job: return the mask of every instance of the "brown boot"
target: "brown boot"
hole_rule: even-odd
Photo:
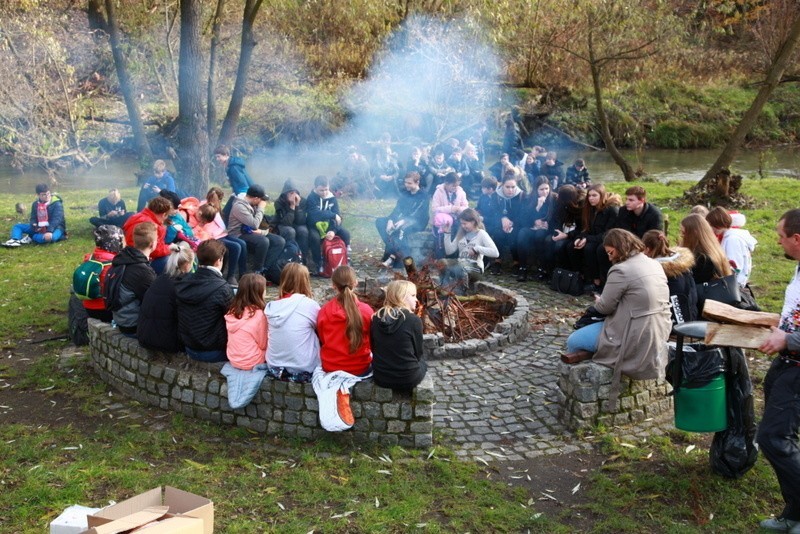
[[[578,350],[571,353],[565,353],[561,355],[562,362],[569,364],[575,364],[592,358],[593,353],[585,350]]]

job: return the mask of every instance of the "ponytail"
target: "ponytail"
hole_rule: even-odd
[[[351,354],[356,352],[361,345],[363,340],[363,320],[358,305],[358,300],[353,289],[357,282],[355,272],[350,266],[340,266],[334,270],[331,276],[331,280],[338,292],[336,299],[342,306],[345,312],[347,323],[345,334],[350,343],[349,350]]]

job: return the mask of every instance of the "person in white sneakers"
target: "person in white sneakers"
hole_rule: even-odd
[[[47,184],[38,184],[35,189],[38,198],[32,203],[29,223],[20,223],[13,226],[10,239],[2,244],[6,247],[18,247],[25,244],[36,243],[41,244],[59,241],[66,237],[66,229],[63,205],[61,198],[51,193]]]

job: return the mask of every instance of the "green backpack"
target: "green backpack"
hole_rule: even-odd
[[[73,290],[76,296],[83,300],[97,299],[102,297],[100,281],[100,277],[103,269],[110,265],[110,262],[101,262],[92,257],[80,265],[73,273]]]

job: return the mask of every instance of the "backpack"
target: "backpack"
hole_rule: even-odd
[[[81,346],[89,344],[88,326],[88,313],[79,299],[73,294],[71,294],[68,303],[68,327],[70,340],[77,346]]]
[[[79,299],[86,300],[96,299],[102,297],[101,288],[101,275],[104,269],[111,265],[111,262],[96,261],[92,255],[89,259],[77,267],[73,274],[73,283],[72,285],[74,293]]]
[[[285,245],[280,255],[271,268],[261,273],[271,282],[277,285],[280,281],[280,275],[284,267],[290,263],[302,263],[303,258],[301,250],[299,246],[295,240],[286,240]]]
[[[103,297],[105,300],[105,309],[112,312],[118,311],[121,307],[120,296],[120,290],[126,267],[123,263],[122,265],[112,265],[108,271],[105,279],[105,283],[103,289]]]
[[[332,240],[323,239],[321,245],[321,250],[323,261],[323,267],[322,276],[329,278],[337,267],[344,265],[348,265],[348,261],[347,246],[339,236],[335,236]]]

